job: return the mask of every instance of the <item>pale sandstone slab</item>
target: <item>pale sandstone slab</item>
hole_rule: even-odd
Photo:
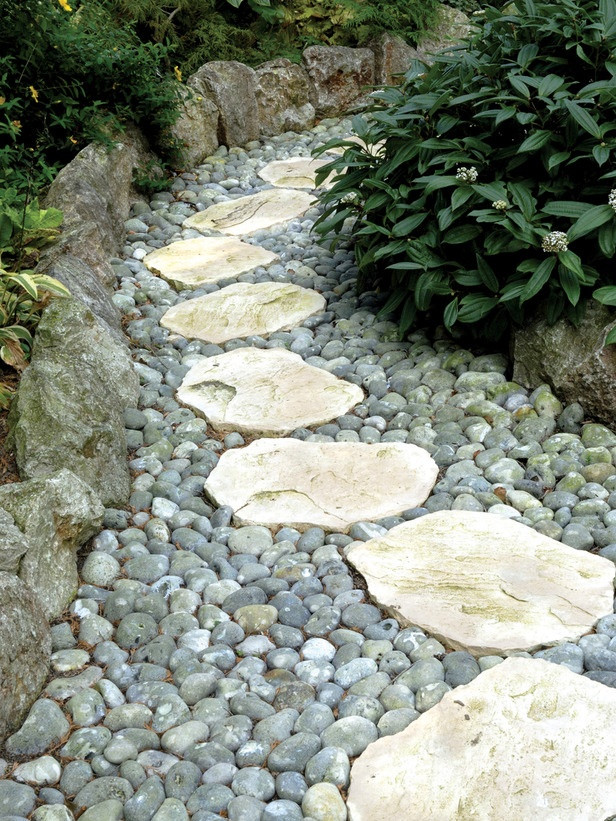
[[[283,349],[240,348],[224,354],[208,358],[191,368],[177,392],[179,401],[203,414],[215,430],[279,436],[287,435],[297,428],[319,425],[346,413],[364,398],[363,391],[357,386],[340,379],[321,369],[305,364],[299,355]]]
[[[442,511],[393,527],[385,536],[351,547],[346,558],[366,578],[371,596],[404,624],[418,625],[453,649],[465,649],[477,655],[535,649],[563,641],[574,641],[591,630],[597,620],[613,611],[615,566],[610,560],[568,547],[521,524],[484,513],[461,511]]]
[[[297,157],[286,160],[272,161],[258,172],[259,177],[277,187],[295,188],[312,190],[316,188],[316,172],[323,166],[328,164],[329,160],[318,160],[302,157]],[[321,183],[320,188],[329,188],[333,183],[334,174],[330,174],[325,181]]]
[[[183,224],[186,228],[217,230],[225,234],[239,236],[248,235],[257,231],[280,225],[303,214],[315,203],[316,199],[305,192],[286,188],[279,189],[275,188],[214,205],[188,218]]]
[[[185,301],[170,308],[161,319],[161,325],[188,338],[194,338],[218,344],[232,339],[256,335],[264,336],[279,330],[287,330],[296,326],[313,314],[323,311],[326,303],[324,297],[315,291],[290,284],[267,282],[257,284],[237,283],[210,294]]]
[[[148,254],[143,261],[149,270],[179,287],[196,287],[225,278],[235,277],[251,271],[258,266],[266,266],[279,259],[277,255],[263,248],[246,243],[234,237],[200,237],[173,243]]]
[[[616,814],[616,757],[611,754],[616,716],[616,690],[568,671],[565,667],[534,659],[511,658],[478,676],[474,681],[445,694],[442,701],[398,734],[382,738],[370,745],[353,765],[347,805],[350,821],[494,821],[498,819],[556,821],[604,821]]]
[[[245,448],[226,451],[207,480],[204,491],[218,504],[232,506],[236,525],[263,525],[277,528],[283,524],[303,530],[313,525],[329,530],[344,532],[356,521],[373,520],[398,513],[425,501],[437,479],[438,467],[427,452],[413,445],[396,443],[379,444],[306,442],[290,438],[257,440]]]

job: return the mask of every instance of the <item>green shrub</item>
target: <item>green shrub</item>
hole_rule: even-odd
[[[116,24],[105,9],[94,0],[70,7],[68,0],[0,0],[0,187],[15,187],[22,191],[32,185],[37,189],[51,181],[57,170],[88,142],[94,139],[109,142],[129,120],[142,126],[156,149],[169,155],[175,148],[169,129],[177,116],[179,85],[168,64],[168,49],[161,45],[141,43],[131,26]]]
[[[327,207],[318,227],[321,232],[338,231],[347,216],[358,217],[354,234],[362,287],[376,285],[390,296],[385,309],[398,311],[402,332],[421,319],[442,321],[449,330],[464,328],[482,337],[497,338],[541,305],[550,324],[563,315],[577,323],[591,294],[607,304],[616,304],[613,270],[616,241],[616,190],[611,195],[616,144],[616,0],[513,1],[503,13],[489,6],[466,44],[439,55],[431,68],[415,62],[403,88],[384,89],[370,119],[356,118],[356,131],[370,147],[348,143],[344,155],[331,165],[343,175],[323,199]]]

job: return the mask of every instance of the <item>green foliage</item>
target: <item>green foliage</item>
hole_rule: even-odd
[[[437,21],[439,4],[434,0],[409,1],[408,0],[288,0],[284,4],[284,25],[296,40],[303,44],[324,43],[331,45],[360,46],[383,31],[388,31],[415,42],[421,34],[426,32]]]
[[[116,23],[98,0],[91,0],[73,9],[66,0],[0,0],[0,187],[14,187],[23,192],[32,182],[36,190],[48,184],[61,166],[70,160],[78,150],[93,139],[109,143],[125,122],[133,121],[142,126],[158,151],[168,154],[175,148],[169,129],[177,117],[179,84],[172,74],[168,62],[168,49],[161,44],[141,43],[131,25]]]
[[[49,294],[65,296],[70,294],[65,286],[52,277],[37,273],[26,266],[36,263],[40,249],[57,238],[63,214],[55,208],[40,209],[36,199],[29,201],[14,189],[0,190],[0,362],[21,372],[26,365],[31,351],[33,332]],[[11,397],[11,389],[0,379],[0,410],[7,407]]]
[[[398,311],[402,332],[429,314],[450,329],[466,329],[481,337],[498,338],[542,304],[551,324],[563,315],[577,323],[594,288],[613,283],[613,259],[616,252],[616,191],[611,194],[616,143],[616,123],[613,116],[616,94],[616,0],[516,0],[502,12],[489,6],[468,41],[468,48],[453,48],[437,57],[432,68],[415,62],[404,87],[384,89],[370,119],[356,118],[355,129],[369,147],[348,143],[344,155],[321,171],[321,179],[334,168],[342,175],[323,199],[326,209],[318,227],[322,233],[337,232],[348,215],[357,217],[355,239],[361,286],[378,287],[390,295],[385,309]],[[616,290],[599,288],[594,295],[610,305]]]

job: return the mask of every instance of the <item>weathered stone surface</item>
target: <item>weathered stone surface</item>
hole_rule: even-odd
[[[420,59],[419,52],[398,36],[385,31],[375,40],[368,44],[375,56],[375,82],[379,85],[389,85],[402,83],[404,79],[404,74],[410,67],[413,60]]]
[[[394,443],[371,445],[360,443],[323,443],[304,442],[293,439],[261,439],[244,448],[225,452],[204,486],[207,494],[219,505],[228,505],[233,508],[235,522],[240,525],[291,526],[304,530],[312,526],[344,532],[356,521],[378,519],[421,504],[429,495],[437,476],[437,466],[427,452],[413,445]]]
[[[104,286],[99,275],[100,269],[96,269],[87,264],[84,260],[68,253],[59,255],[48,254],[44,255],[36,269],[37,273],[41,273],[56,278],[68,288],[72,297],[78,300],[91,310],[98,320],[114,339],[125,346],[126,338],[121,329],[120,314],[111,298],[111,291]]]
[[[102,523],[104,508],[91,488],[68,470],[64,469],[52,475],[0,487],[0,506],[11,515],[29,546],[19,565],[19,576],[36,594],[48,619],[58,617],[75,595],[78,585],[76,554],[80,546],[98,531]]]
[[[440,702],[397,735],[386,737],[371,744],[353,765],[347,805],[351,821],[424,821],[428,819],[583,819],[605,819],[616,815],[616,759],[610,755],[616,712],[616,690],[574,674],[562,666],[539,660],[512,658],[479,675],[473,682],[445,694]]]
[[[243,145],[248,142],[257,139],[259,135],[259,120],[256,93],[256,76],[254,70],[237,61],[212,61],[204,65],[189,79],[189,83],[200,95],[213,101],[219,110],[218,139],[220,143],[229,146]]]
[[[51,651],[51,637],[48,623],[38,598],[24,582],[12,573],[0,572],[0,743],[12,732],[17,729],[40,691],[48,674]]]
[[[312,128],[315,116],[314,108],[309,100],[310,87],[307,75],[303,68],[284,58],[280,58],[261,64],[256,70],[256,93],[261,135],[272,136],[288,131],[298,132]]]
[[[318,117],[330,117],[343,114],[369,92],[375,81],[374,67],[375,61],[373,52],[366,48],[351,48],[340,46],[315,46],[304,49],[302,59],[311,82],[311,101]]]
[[[266,266],[278,259],[277,255],[258,246],[245,243],[234,237],[200,237],[173,243],[150,253],[143,260],[145,265],[152,271],[180,287],[197,287],[202,284],[240,275],[248,272],[259,266]]]
[[[314,291],[289,284],[268,282],[258,284],[238,283],[207,295],[186,301],[170,308],[161,319],[161,325],[188,338],[195,338],[215,343],[253,335],[267,335],[275,331],[292,328],[313,314],[323,310],[325,305],[325,299]]]
[[[129,496],[129,475],[126,463],[126,444],[122,413],[126,407],[135,405],[138,397],[138,381],[126,348],[111,337],[82,303],[69,298],[55,299],[45,310],[38,326],[30,365],[22,376],[18,394],[11,408],[10,427],[20,474],[25,479],[46,475],[62,468],[68,468],[97,492],[104,504],[123,503]]]
[[[219,110],[214,101],[208,96],[200,93],[199,82],[190,77],[187,82],[187,86],[192,89],[192,93],[184,92],[180,116],[171,129],[173,136],[182,143],[185,161],[189,167],[199,165],[204,159],[212,154],[218,146]]]
[[[613,388],[616,381],[616,347],[612,345],[606,347],[604,343],[608,332],[616,326],[615,312],[592,301],[587,306],[584,317],[577,329],[566,320],[560,320],[551,326],[540,316],[515,333],[513,341],[514,380],[526,386],[548,382],[559,397],[567,403],[580,402],[588,415],[611,426],[616,426],[616,393]]]
[[[418,625],[453,649],[465,649],[477,655],[536,649],[540,646],[575,640],[590,631],[599,618],[613,611],[615,567],[609,560],[563,545],[521,524],[482,513],[465,511],[440,511],[394,527],[385,536],[352,546],[347,559],[366,577],[372,597],[404,623]]]
[[[300,157],[284,160],[272,161],[258,172],[259,176],[266,181],[277,187],[312,189],[316,187],[315,176],[318,169],[328,164],[330,160],[318,160]],[[334,174],[330,176],[318,187],[323,188],[331,187]]]
[[[13,517],[5,510],[0,507],[0,571],[4,571],[12,573],[18,573],[20,561],[22,557],[30,547],[28,540],[22,532],[16,527]]]
[[[305,364],[299,355],[282,349],[241,348],[218,356],[208,358],[194,366],[186,376],[177,393],[179,401],[202,413],[214,429],[222,431],[238,431],[243,433],[285,436],[297,428],[319,425],[346,413],[364,398],[363,391],[357,386],[335,377],[324,370]]]
[[[467,37],[471,29],[471,21],[467,15],[457,9],[441,4],[439,14],[439,22],[430,32],[430,34],[422,39],[417,45],[417,58],[428,64],[432,62],[431,55],[456,44],[459,41]]]
[[[304,192],[291,189],[269,189],[252,195],[213,205],[185,220],[184,227],[200,229],[217,230],[224,234],[239,236],[243,236],[279,225],[305,213],[312,204],[316,202],[315,198]]]
[[[56,259],[62,254],[68,253],[90,266],[104,285],[111,286],[115,283],[115,277],[108,261],[109,257],[115,255],[124,238],[124,222],[128,217],[131,198],[131,187],[134,167],[145,164],[151,157],[145,146],[145,141],[136,129],[127,129],[122,140],[110,151],[102,145],[91,144],[82,149],[72,161],[59,172],[50,187],[44,207],[58,207],[64,214],[63,232],[59,242],[43,254],[43,259],[51,258]]]

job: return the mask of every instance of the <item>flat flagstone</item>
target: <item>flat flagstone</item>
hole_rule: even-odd
[[[310,316],[324,310],[326,302],[323,296],[312,290],[286,283],[265,282],[257,284],[237,283],[205,296],[187,300],[172,307],[165,313],[160,321],[162,326],[191,339],[195,338],[213,343],[222,343],[231,339],[257,335],[265,336],[279,330],[288,330],[298,325]]]
[[[282,224],[303,214],[316,202],[315,198],[303,191],[285,188],[281,189],[275,188],[213,205],[185,220],[183,226],[187,228],[217,230],[225,234],[239,236],[246,235]]]
[[[485,513],[462,511],[440,511],[394,527],[386,535],[352,547],[346,558],[366,578],[371,596],[404,624],[418,625],[453,649],[465,649],[477,655],[531,650],[565,641],[575,641],[590,631],[600,618],[613,612],[615,565],[607,559],[566,546],[524,525]]]
[[[335,377],[322,369],[305,364],[300,356],[285,349],[240,348],[224,354],[208,358],[191,368],[177,392],[179,401],[203,414],[213,428],[220,431],[238,431],[242,433],[285,436],[297,428],[319,425],[346,413],[365,397],[360,387]]]
[[[616,723],[616,690],[575,674],[562,666],[539,660],[512,658],[479,675],[472,683],[447,692],[440,702],[397,735],[382,738],[371,744],[353,764],[347,804],[350,821],[450,821],[467,819],[527,821],[534,818],[555,821],[602,821],[616,815],[616,757],[612,754],[614,727]]]
[[[197,287],[205,283],[214,282],[224,278],[236,277],[249,272],[258,266],[266,266],[279,259],[277,255],[263,248],[245,243],[234,237],[202,237],[176,242],[148,254],[143,261],[148,269],[177,286]]]
[[[277,528],[284,524],[303,530],[312,526],[343,532],[355,522],[382,518],[422,504],[434,486],[438,471],[437,465],[425,450],[409,444],[318,443],[286,439],[259,439],[245,448],[226,451],[206,481],[205,491],[216,504],[230,506],[234,511],[234,522],[239,525],[263,525]]]
[[[318,169],[325,165],[329,164],[329,160],[319,160],[302,157],[298,157],[285,160],[272,161],[259,171],[258,175],[264,180],[277,187],[308,189],[315,189],[316,185],[315,176]],[[335,174],[330,174],[318,188],[330,188]]]

